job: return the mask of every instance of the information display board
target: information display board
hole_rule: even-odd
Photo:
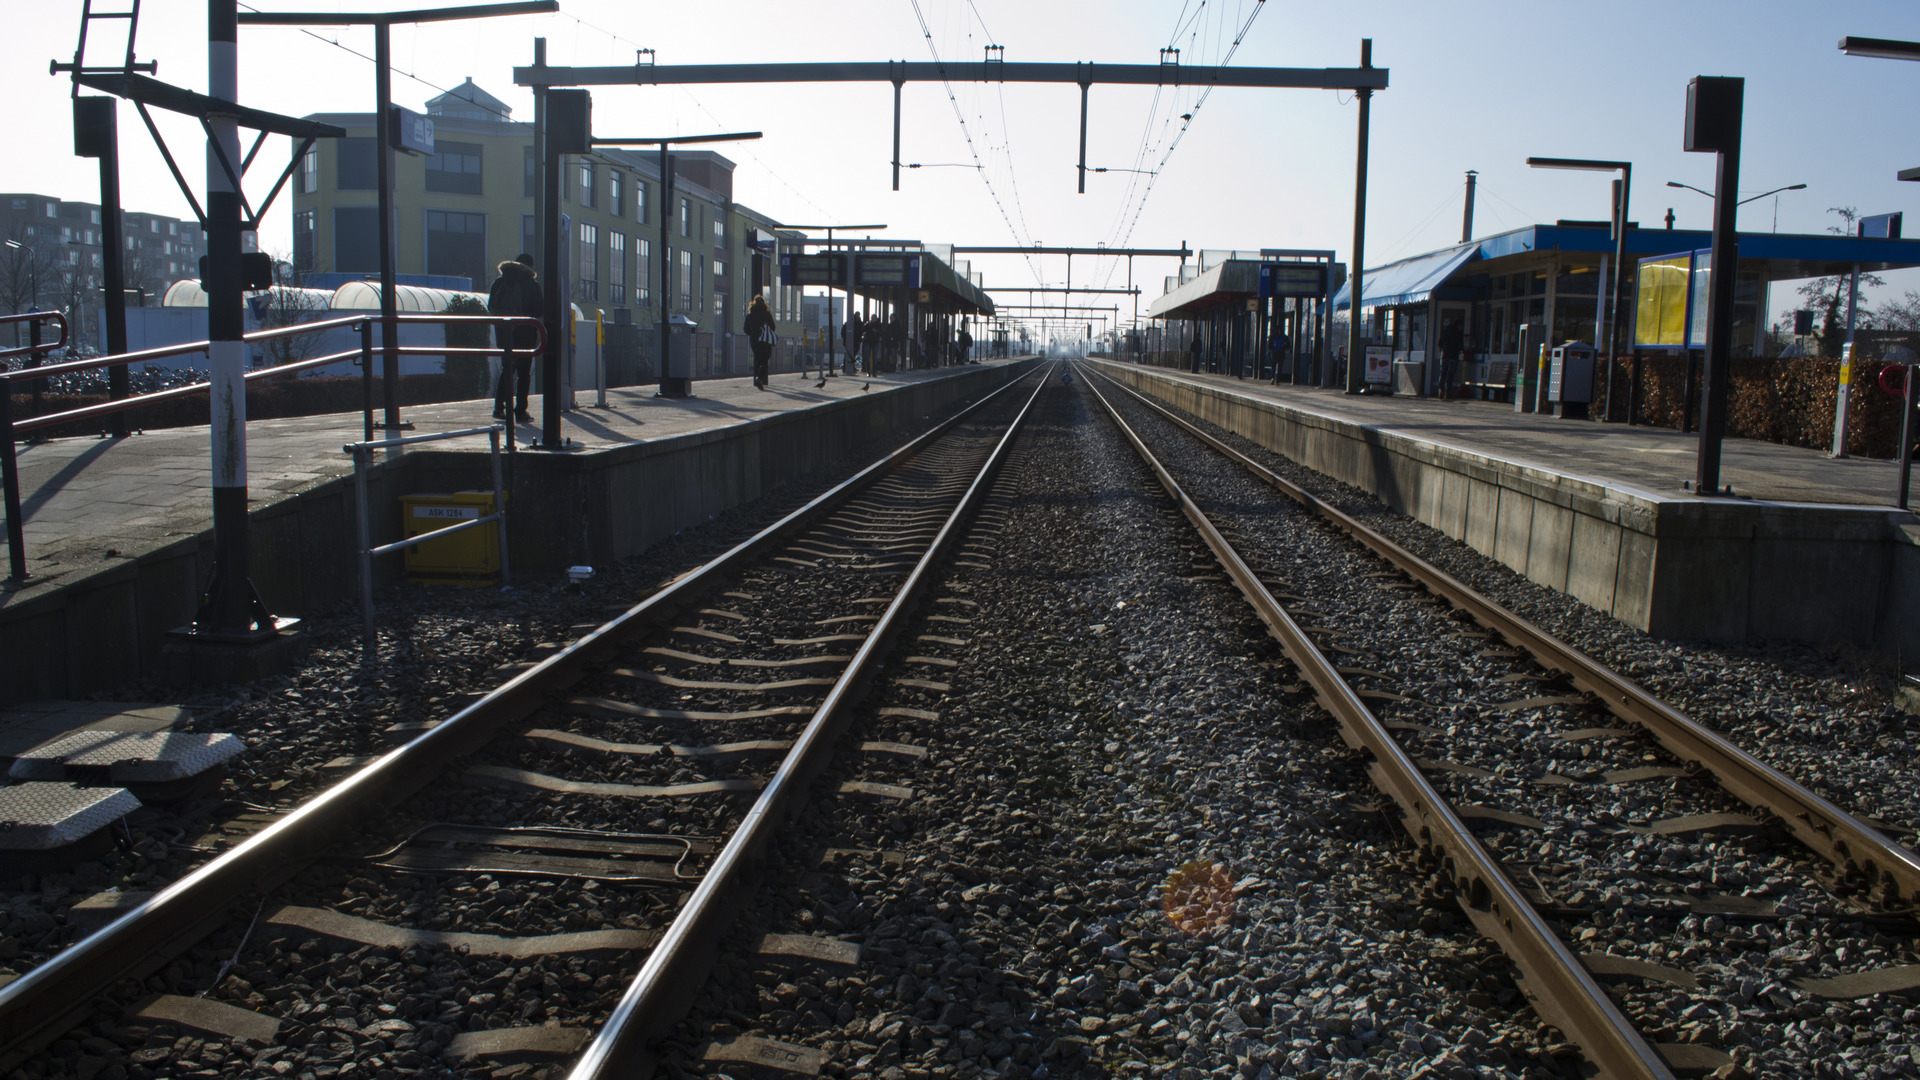
[[[1692,252],[1638,260],[1634,343],[1636,347],[1654,349],[1683,349],[1688,347],[1689,301],[1691,293]]]
[[[1258,282],[1258,296],[1265,298],[1273,297],[1288,298],[1296,297],[1313,298],[1325,297],[1328,293],[1327,267],[1326,263],[1292,262],[1264,262],[1259,265]]]
[[[855,259],[854,280],[857,286],[897,286],[917,289],[921,281],[920,254],[901,254],[861,253]]]
[[[846,286],[848,279],[848,255],[842,251],[809,255],[801,254],[782,254],[780,258],[782,282],[787,285],[802,286]]]
[[[1391,381],[1394,350],[1389,346],[1367,346],[1365,357],[1365,382],[1385,385]]]

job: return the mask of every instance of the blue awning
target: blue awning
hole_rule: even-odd
[[[1467,262],[1479,256],[1481,245],[1477,241],[1415,257],[1365,272],[1362,302],[1365,307],[1416,303],[1424,300]],[[1336,292],[1332,302],[1335,311],[1351,308],[1351,281]]]

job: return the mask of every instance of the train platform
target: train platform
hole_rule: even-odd
[[[595,407],[593,390],[576,393],[577,409],[563,413],[563,450],[528,451],[539,426],[519,424],[509,486],[511,557],[515,570],[534,574],[616,559],[829,462],[857,442],[999,385],[1026,365],[1015,360],[866,377],[776,374],[763,392],[748,377],[701,380],[690,398],[656,398],[652,385],[608,390],[606,408]],[[168,629],[191,620],[194,593],[210,565],[212,512],[207,426],[148,431],[125,439],[70,438],[19,446],[23,525],[30,581],[0,594],[0,651],[15,659],[45,654],[41,676],[0,679],[0,704],[75,693],[121,680],[149,667]],[[254,583],[277,614],[299,615],[350,597],[356,576],[352,460],[341,447],[363,439],[361,412],[251,421],[247,430]],[[369,474],[376,544],[399,538],[399,494],[491,488],[487,438],[473,436],[388,452]],[[491,401],[483,399],[404,408],[413,435],[491,425]],[[98,656],[66,655],[107,622],[125,621],[131,608],[131,626],[106,634]],[[398,576],[396,558],[382,561],[381,580]]]
[[[1682,486],[1694,476],[1697,436],[1672,430],[1527,415],[1495,402],[1366,395],[1102,361],[1101,367],[1127,382],[1320,471],[1373,493],[1398,510],[1437,528],[1529,577],[1659,636],[1727,641],[1794,640],[1823,644],[1845,641],[1900,658],[1920,649],[1920,522],[1894,505],[1898,468],[1892,461],[1832,458],[1813,450],[1731,437],[1724,442],[1722,476],[1733,495],[1703,496]]]

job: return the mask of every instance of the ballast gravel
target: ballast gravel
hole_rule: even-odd
[[[673,1075],[747,1075],[707,1060],[707,1046],[749,1035],[823,1050],[828,1075],[869,1077],[1000,1076],[1344,1077],[1573,1075],[1549,1054],[1502,957],[1444,908],[1420,906],[1425,877],[1410,869],[1412,845],[1383,823],[1361,763],[1293,680],[1293,671],[1230,585],[1194,566],[1203,553],[1132,453],[1073,388],[1053,387],[973,536],[971,567],[956,564],[929,605],[914,650],[957,660],[941,696],[884,684],[867,703],[871,717],[854,737],[908,742],[928,750],[919,767],[844,756],[820,785],[820,800],[782,851],[666,1057]],[[749,954],[761,932],[827,935],[863,945],[856,968],[774,966]],[[1186,867],[1188,878],[1220,887],[1211,916],[1177,925],[1165,906],[1167,887]],[[826,793],[846,778],[910,786],[905,802],[833,798]]]

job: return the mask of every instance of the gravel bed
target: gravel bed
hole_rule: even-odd
[[[843,754],[770,872],[665,1057],[670,1075],[748,1075],[705,1059],[707,1044],[746,1034],[821,1049],[834,1076],[1201,1077],[1573,1076],[1572,1062],[1547,1055],[1540,1026],[1514,990],[1508,964],[1447,906],[1421,903],[1428,877],[1412,868],[1413,848],[1383,820],[1364,770],[1236,592],[1216,575],[1189,569],[1203,553],[1137,459],[1074,386],[1051,389],[972,539],[988,570],[956,565],[936,589],[912,649],[957,661],[944,694],[886,684],[875,692],[854,738],[904,741],[928,750],[918,766]],[[857,968],[780,967],[750,954],[760,932],[821,934],[863,943]],[[861,800],[827,794],[846,778],[911,786],[906,802]],[[1192,884],[1197,904],[1168,910],[1169,885]]]
[[[1539,828],[1490,825],[1481,835],[1516,880],[1536,886],[1561,917],[1575,951],[1605,952],[1691,971],[1701,980],[1696,990],[1628,979],[1614,993],[1644,1033],[1657,1042],[1707,1043],[1731,1050],[1738,1065],[1772,1075],[1812,1075],[1817,1066],[1856,1076],[1894,1075],[1913,1065],[1912,1003],[1906,995],[1880,995],[1851,1002],[1827,1002],[1795,985],[1801,979],[1826,978],[1917,961],[1912,939],[1887,936],[1893,920],[1861,919],[1859,907],[1834,897],[1819,880],[1826,867],[1777,830],[1718,830],[1657,836],[1636,832],[1661,820],[1745,809],[1706,779],[1682,775],[1606,783],[1605,772],[1678,764],[1634,732],[1594,737],[1584,732],[1621,726],[1602,710],[1556,689],[1530,661],[1489,643],[1468,621],[1405,583],[1352,541],[1128,398],[1115,401],[1188,490],[1257,566],[1281,576],[1287,589],[1311,597],[1311,622],[1323,622],[1334,646],[1367,671],[1357,682],[1388,694],[1373,703],[1409,751],[1423,759],[1434,785],[1455,805],[1488,805],[1538,818]]]
[[[547,579],[506,592],[395,586],[377,598],[383,663],[373,672],[359,664],[357,610],[347,607],[307,620],[311,645],[299,670],[285,677],[187,695],[163,686],[129,686],[121,700],[173,700],[194,710],[193,729],[233,731],[249,743],[214,803],[141,811],[132,818],[131,845],[66,872],[12,873],[0,886],[10,898],[0,952],[0,976],[22,973],[83,935],[65,910],[100,888],[155,889],[245,836],[235,813],[269,820],[344,773],[323,767],[333,758],[384,752],[389,723],[442,719],[516,669],[618,613],[676,576],[712,558],[930,425],[931,420],[866,446],[860,454],[659,544],[575,587]],[[93,1019],[25,1065],[15,1076],[336,1075],[446,1075],[438,1055],[457,1031],[532,1022],[592,1026],[624,989],[632,965],[624,959],[562,954],[514,964],[445,947],[343,950],[270,927],[250,934],[242,918],[146,981],[124,984],[102,1002]],[[678,890],[604,885],[596,899],[593,883],[479,875],[426,878],[348,863],[322,862],[258,901],[262,911],[286,901],[335,909],[364,918],[432,929],[511,935],[665,924]],[[458,781],[434,786],[389,817],[398,834],[428,821],[666,829],[666,806],[636,817],[634,800],[478,788]],[[124,1008],[149,991],[200,995],[218,986],[213,996],[285,1018],[281,1047],[210,1044],[172,1026],[123,1025]],[[718,836],[751,799],[729,794],[679,801],[670,813],[676,833]],[[537,750],[508,738],[473,758],[579,777],[582,758]],[[587,777],[656,783],[708,778],[672,759],[644,759],[666,771]],[[602,720],[587,733],[642,742],[631,724],[619,730]],[[222,963],[248,944],[230,973]],[[547,715],[535,724],[574,726]],[[889,587],[876,575],[866,587]]]

